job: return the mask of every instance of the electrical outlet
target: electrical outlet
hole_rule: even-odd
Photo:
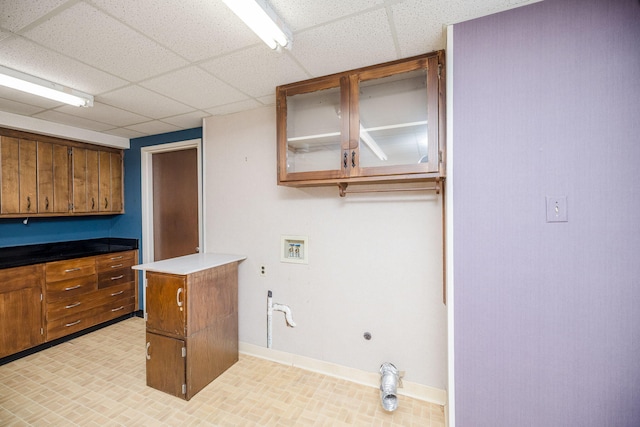
[[[568,222],[568,215],[567,196],[562,196],[558,197],[546,196],[546,222]]]
[[[265,277],[267,275],[266,272],[266,266],[264,265],[260,265],[259,274],[261,277]]]

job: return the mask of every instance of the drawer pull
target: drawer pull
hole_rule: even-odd
[[[146,359],[149,360],[151,359],[151,357],[149,353],[150,346],[150,342],[147,342],[146,345]]]
[[[119,311],[124,309],[124,306],[120,306],[120,307],[112,309],[111,308],[111,312],[114,312]]]
[[[120,295],[124,293],[125,292],[121,290],[121,291],[113,293],[109,296],[113,296],[111,297],[115,296]]]
[[[67,273],[72,272],[79,271],[82,269],[80,268],[74,268],[70,269],[67,269],[63,272]]]
[[[123,278],[125,276],[123,275],[118,275],[120,276],[111,277],[111,280],[118,280]]]
[[[81,287],[83,285],[75,285],[77,286],[67,287],[63,290],[65,291],[68,291],[77,289]]]
[[[123,264],[122,263],[120,264],[110,266],[110,268],[116,268],[123,267]]]
[[[80,303],[82,302],[77,302],[70,304],[66,306],[65,305],[65,309],[68,309],[76,307],[82,304]]]
[[[181,294],[183,293],[183,288],[178,288],[176,296],[176,300],[178,308],[183,306],[183,302],[181,298]]]
[[[80,321],[82,320],[77,320],[77,321],[66,324],[65,323],[65,327],[69,327],[74,326],[82,322]]]
[[[123,258],[122,254],[121,256],[119,256],[111,257],[110,260],[118,260]]]

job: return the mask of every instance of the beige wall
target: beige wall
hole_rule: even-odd
[[[205,119],[203,135],[205,211],[205,247],[207,251],[245,254],[248,258],[240,266],[239,300],[240,342],[266,347],[266,311],[267,291],[272,289],[274,301],[291,306],[296,328],[286,328],[283,313],[273,313],[273,349],[370,372],[377,372],[382,362],[389,361],[405,372],[407,381],[441,389],[446,389],[446,308],[442,302],[441,199],[432,193],[387,193],[351,195],[340,199],[337,187],[300,189],[276,186],[275,107],[265,107],[235,114]],[[280,262],[280,235],[303,235],[309,238],[309,264],[305,265]],[[259,265],[266,265],[267,277],[259,277]],[[372,333],[370,342],[363,338],[364,331]]]

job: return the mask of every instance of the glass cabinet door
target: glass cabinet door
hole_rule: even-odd
[[[377,77],[378,73],[363,73],[359,76],[357,92],[353,95],[358,97],[358,117],[359,161],[360,175],[368,175],[396,173],[432,172],[438,170],[438,97],[437,62],[432,69],[427,62],[416,62],[405,71],[384,73],[384,77]]]
[[[287,97],[287,171],[291,173],[339,169],[339,161],[341,149],[341,132],[340,87],[309,93],[305,93]]]

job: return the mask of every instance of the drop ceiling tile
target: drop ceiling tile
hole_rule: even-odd
[[[53,122],[64,124],[80,128],[92,130],[100,132],[113,127],[113,126],[106,124],[86,119],[73,115],[67,114],[52,110],[49,110],[33,115],[33,117]]]
[[[201,111],[194,111],[194,112],[176,116],[164,118],[162,121],[177,126],[183,129],[193,128],[202,126],[202,119],[210,114]]]
[[[12,36],[12,34],[8,32],[3,32],[5,31],[0,30],[0,41],[1,41],[11,36]]]
[[[36,1],[14,0],[2,0],[2,11],[0,14],[0,26],[13,32],[17,32],[29,24],[35,21],[42,16],[50,12],[68,0],[40,0]]]
[[[5,66],[78,90],[93,94],[98,94],[126,85],[126,81],[36,44],[30,40],[20,37],[13,37],[0,42],[0,62]]]
[[[121,127],[148,121],[149,118],[105,104],[95,101],[93,106],[84,108],[81,107],[67,106],[60,107],[55,110],[63,113],[70,114],[87,119],[111,125],[111,127]]]
[[[285,21],[290,30],[294,32],[303,29],[321,24],[383,5],[383,0],[326,0],[322,1],[312,0],[271,0],[270,4],[279,17]]]
[[[0,111],[3,111],[16,114],[28,116],[35,114],[42,111],[42,108],[8,99],[0,97]]]
[[[393,41],[392,33],[385,9],[378,9],[368,13],[354,16],[302,32],[297,35],[292,48],[291,54],[296,57],[303,67],[315,76],[320,76],[384,62],[398,58]]]
[[[191,0],[187,2],[180,0],[159,1],[155,0],[119,0],[93,0],[93,4],[142,32],[162,45],[192,61],[195,61],[220,55],[248,45],[259,43],[259,39],[238,22],[238,18],[221,1],[201,0]]]
[[[162,76],[140,83],[140,85],[166,95],[178,101],[197,109],[204,109],[220,105],[239,101],[247,98],[247,96],[198,67],[194,66],[168,73]]]
[[[147,135],[140,132],[129,129],[123,128],[114,128],[116,129],[111,129],[103,131],[103,133],[109,134],[111,135],[123,137],[131,139],[134,138],[141,137]]]
[[[194,109],[171,99],[140,86],[135,85],[119,89],[102,95],[96,98],[96,101],[152,118],[157,119],[188,113],[193,111]]]
[[[275,92],[275,87],[279,85],[307,79],[310,77],[293,59],[287,51],[278,53],[263,44],[201,63],[201,66],[221,79],[253,97],[264,96]]]
[[[78,3],[32,29],[25,31],[24,36],[56,51],[76,58],[81,61],[127,80],[136,81],[186,65],[185,60],[129,27],[86,3]]]
[[[138,124],[126,127],[126,129],[133,130],[141,133],[144,135],[151,135],[165,133],[180,130],[180,128],[171,124],[156,120],[157,121],[152,121]]]
[[[205,110],[212,115],[221,115],[228,114],[241,111],[248,110],[261,106],[260,103],[252,99],[247,100],[231,104],[223,105],[218,107],[212,108]]]
[[[261,104],[266,105],[274,105],[276,104],[275,91],[274,93],[263,97],[256,98]]]

